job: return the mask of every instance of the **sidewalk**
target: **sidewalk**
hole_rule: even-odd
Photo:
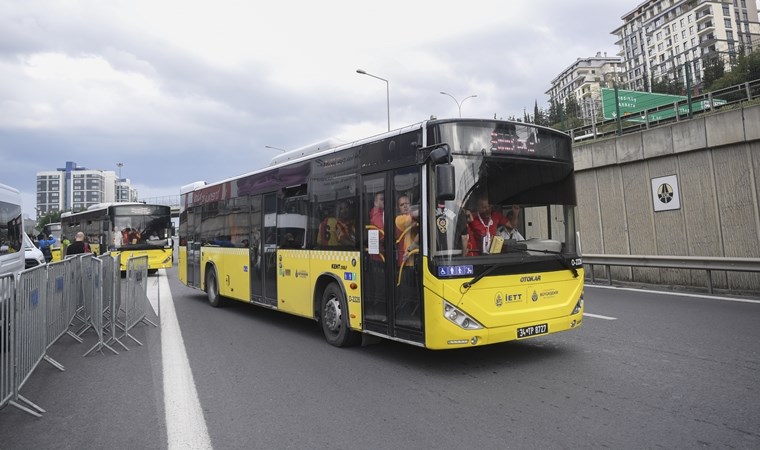
[[[62,449],[128,448],[157,449],[166,448],[166,433],[164,421],[161,363],[160,329],[149,325],[139,324],[129,332],[144,345],[142,346],[128,338],[122,340],[129,350],[115,344],[118,356],[105,348],[86,357],[81,356],[98,341],[92,329],[83,335],[84,343],[79,343],[65,335],[49,349],[49,355],[66,368],[63,373],[43,360],[20,391],[22,395],[46,411],[41,418],[36,418],[12,406],[8,406],[0,410],[0,448],[5,449]],[[164,270],[150,277],[148,281],[149,298],[156,297],[158,276],[167,276]],[[149,314],[149,319],[158,325],[160,319],[154,314]]]

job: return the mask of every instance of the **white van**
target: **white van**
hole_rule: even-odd
[[[23,235],[24,240],[25,252],[25,268],[29,268],[37,266],[47,264],[43,253],[39,248],[35,246],[33,242],[26,232]]]
[[[24,235],[20,193],[16,189],[0,183],[0,275],[11,273],[17,274],[24,269],[25,252],[24,251]]]

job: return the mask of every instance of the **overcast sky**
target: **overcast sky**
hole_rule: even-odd
[[[197,180],[216,181],[266,166],[279,152],[264,146],[292,149],[331,137],[352,142],[387,130],[386,86],[383,81],[356,73],[358,67],[389,81],[391,128],[395,128],[423,121],[433,115],[441,118],[458,116],[457,102],[439,92],[446,91],[459,100],[477,94],[462,104],[462,117],[484,118],[522,116],[524,108],[532,113],[535,100],[544,109],[551,80],[580,57],[594,56],[597,52],[618,53],[611,31],[622,24],[620,17],[641,1],[603,0],[396,1],[297,1],[292,2],[161,0],[0,0],[0,182],[19,188],[24,195],[24,213],[34,216],[37,171],[59,169],[69,160],[87,168],[118,171],[117,162],[123,162],[122,177],[129,178],[141,198],[178,194],[180,186]]]

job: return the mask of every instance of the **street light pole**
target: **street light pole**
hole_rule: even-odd
[[[265,145],[265,148],[274,149],[284,153],[288,151],[280,148],[279,148],[267,145]]]
[[[440,94],[446,95],[450,97],[454,100],[458,107],[459,112],[459,116],[461,119],[461,106],[467,99],[477,97],[477,95],[471,95],[467,97],[466,97],[460,102],[452,95],[448,93],[441,91]]]
[[[366,75],[383,81],[386,83],[386,87],[387,109],[387,115],[388,127],[388,131],[390,131],[390,121],[389,98],[389,84],[388,80],[369,73],[361,69],[357,69],[356,71],[357,73]]]

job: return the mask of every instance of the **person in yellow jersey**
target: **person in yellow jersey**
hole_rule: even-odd
[[[356,241],[355,228],[349,206],[345,201],[337,203],[337,213],[335,217],[328,217],[323,220],[319,227],[318,244],[321,246],[355,246]]]
[[[414,262],[411,259],[412,251],[418,248],[419,236],[419,211],[412,211],[410,201],[408,195],[401,195],[398,199],[398,214],[395,219],[396,232],[397,260],[398,267],[405,266],[412,267]]]
[[[411,207],[410,197],[406,195],[400,195],[397,202],[398,212],[395,218],[396,268],[396,300],[398,307],[396,318],[398,322],[418,323],[420,315],[419,306],[418,282],[414,272],[419,269],[416,265],[419,258],[414,257],[419,251],[419,210]]]

